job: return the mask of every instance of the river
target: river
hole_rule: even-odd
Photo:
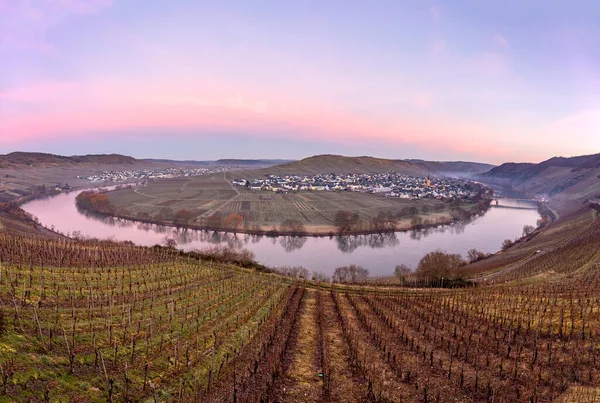
[[[65,234],[72,234],[78,230],[83,236],[121,240],[129,240],[140,245],[158,245],[167,236],[175,238],[180,249],[191,250],[223,243],[237,249],[247,248],[253,252],[257,261],[271,267],[299,265],[331,275],[336,267],[352,264],[362,265],[370,271],[371,276],[385,276],[393,274],[394,268],[397,264],[403,263],[415,268],[422,256],[431,251],[440,249],[465,256],[468,250],[474,248],[487,253],[499,251],[503,239],[513,239],[520,236],[524,225],[535,225],[539,216],[531,202],[512,199],[500,199],[500,207],[492,206],[485,214],[468,223],[458,224],[421,231],[400,232],[380,235],[365,235],[334,237],[272,237],[188,230],[179,230],[173,227],[159,226],[112,218],[98,218],[83,214],[76,209],[75,200],[78,192],[71,192],[32,201],[22,206],[24,210],[37,217],[42,224]]]

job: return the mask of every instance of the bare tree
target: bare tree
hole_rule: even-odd
[[[420,261],[416,271],[418,277],[424,280],[435,281],[447,278],[455,278],[455,270],[467,263],[459,254],[449,254],[441,250],[436,250],[425,255]]]
[[[319,271],[313,271],[312,274],[312,279],[313,281],[322,282],[331,282],[330,277],[323,273]]]
[[[484,259],[490,255],[488,255],[476,249],[470,249],[467,253],[467,258],[470,264]]]
[[[281,231],[284,232],[289,232],[295,235],[300,235],[305,233],[305,228],[303,224],[300,220],[296,219],[287,219],[281,223]]]
[[[282,275],[293,278],[302,279],[308,279],[309,275],[309,270],[301,266],[281,266],[283,267],[274,268],[275,271]]]
[[[359,216],[358,213],[353,213],[343,210],[338,211],[334,220],[334,224],[338,227],[340,233],[347,232],[351,231],[356,228],[359,220]]]
[[[411,219],[411,225],[413,229],[420,229],[423,225],[424,220],[423,219],[421,216],[413,216]]]
[[[403,285],[406,281],[407,277],[411,275],[413,271],[410,267],[404,264],[400,264],[395,267],[395,275],[401,282]]]
[[[397,225],[398,219],[394,216],[392,212],[388,211],[380,211],[376,217],[372,217],[370,221],[372,231],[381,232],[391,231],[395,229]]]
[[[177,246],[177,242],[174,238],[167,236],[165,236],[162,241],[162,244],[167,247],[170,248],[176,248]]]
[[[243,217],[238,214],[230,214],[226,220],[226,224],[228,228],[232,229],[234,233],[238,231],[236,230],[242,225],[244,220]]]
[[[339,267],[335,269],[334,274],[332,278],[333,282],[342,283],[357,283],[364,282],[369,276],[369,271],[362,266],[354,265],[346,266]]]
[[[502,250],[505,251],[512,247],[514,244],[514,242],[513,241],[509,239],[505,239],[502,244]]]
[[[531,225],[525,225],[523,228],[523,237],[526,237],[530,235],[535,231],[535,227]]]

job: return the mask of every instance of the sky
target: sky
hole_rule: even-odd
[[[20,150],[60,154],[119,153],[146,158],[197,159],[238,158],[301,158],[317,154],[369,155],[395,159],[467,160],[494,163],[544,160],[551,157],[600,153],[600,2],[596,0],[453,0],[449,1],[405,0],[270,1],[134,0],[0,0],[0,154]]]

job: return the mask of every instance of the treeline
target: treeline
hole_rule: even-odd
[[[233,264],[242,267],[255,269],[261,271],[271,272],[272,271],[256,261],[254,253],[247,249],[236,250],[228,246],[217,245],[200,249],[195,249],[189,252],[177,249],[177,243],[172,237],[164,237],[162,245],[155,245],[152,249],[163,249],[175,251],[181,256],[207,261],[219,263]]]
[[[101,193],[94,191],[85,191],[76,196],[76,205],[81,209],[94,212],[105,215],[109,215],[115,212],[114,206],[110,202],[109,198],[107,194]]]
[[[22,209],[17,202],[0,202],[0,212],[6,213],[10,216],[18,220],[26,222],[33,222],[37,223],[38,222],[37,218],[36,218],[29,213]]]
[[[476,203],[465,207],[459,199],[447,203],[447,205],[439,204],[432,208],[432,207],[425,205],[419,209],[415,206],[411,207],[407,207],[395,213],[391,211],[380,211],[375,217],[363,217],[357,212],[353,212],[342,210],[337,212],[333,223],[336,228],[339,235],[360,232],[371,232],[380,233],[396,231],[399,225],[402,220],[409,220],[411,228],[418,230],[434,226],[451,224],[454,221],[468,221],[473,217],[487,210],[490,207],[491,199],[479,199]],[[443,210],[449,206],[450,217],[426,218],[422,216],[434,212],[438,212]]]

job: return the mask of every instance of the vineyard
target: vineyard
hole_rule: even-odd
[[[593,265],[560,282],[517,283],[452,290],[428,290],[347,286],[303,282],[222,263],[202,261],[168,248],[143,248],[122,244],[25,238],[3,235],[0,239],[0,401],[195,401],[199,402],[320,401],[522,402],[581,401],[596,397],[600,378],[600,321],[599,272]],[[596,226],[590,226],[583,236],[595,236]]]

